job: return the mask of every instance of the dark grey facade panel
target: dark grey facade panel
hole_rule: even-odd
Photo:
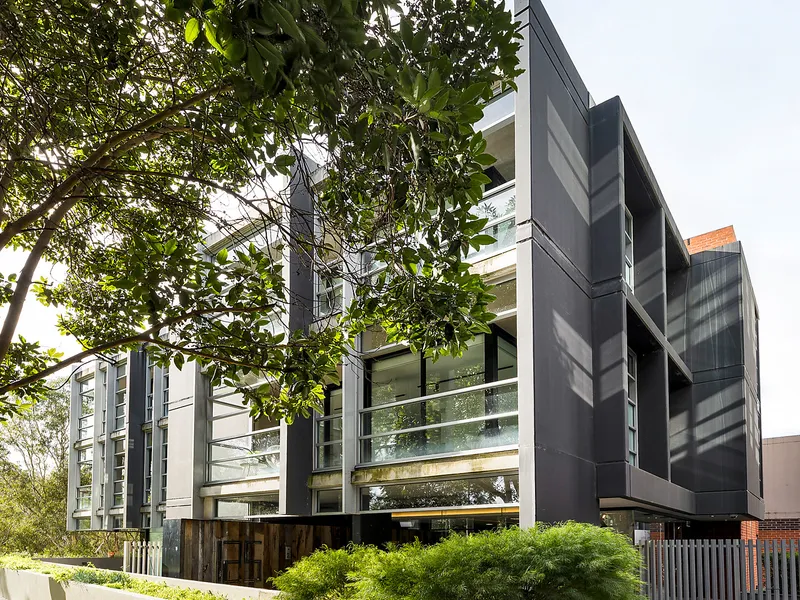
[[[626,320],[626,307],[624,294],[618,293],[597,298],[592,301],[593,331],[594,413],[594,441],[595,461],[599,463],[612,462],[626,462],[626,394],[625,381],[627,375],[625,357],[627,349]]]
[[[530,54],[530,79],[535,83],[531,91],[530,119],[532,129],[530,154],[531,162],[531,178],[533,182],[532,218],[582,274],[588,282],[591,278],[590,216],[589,193],[589,134],[585,117],[577,108],[547,49],[548,41],[531,35]]]
[[[685,385],[675,389],[671,389],[669,393],[669,452],[671,481],[677,485],[689,489],[695,489],[695,466],[696,446],[694,406],[692,399],[692,386]]]
[[[693,371],[704,371],[744,364],[743,347],[742,298],[742,276],[740,255],[732,253],[719,253],[719,258],[695,263],[693,256],[689,308],[689,321],[691,329],[691,341],[689,355],[689,364]]]
[[[594,459],[593,438],[593,394],[592,331],[591,301],[537,244],[533,244],[533,270],[536,280],[534,288],[534,332],[535,438],[537,446],[572,455],[590,461]]]
[[[593,462],[546,448],[537,447],[535,467],[536,475],[536,517],[539,522],[552,523],[570,520],[592,523],[599,523],[600,513],[596,492],[595,467]]]
[[[669,424],[668,360],[666,350],[660,349],[638,358],[638,397],[639,417],[638,421],[639,443],[639,468],[666,480],[670,480]]]
[[[145,401],[147,378],[147,352],[142,349],[128,354],[129,395],[127,400],[128,428],[126,447],[126,473],[127,499],[125,503],[125,509],[124,522],[126,527],[141,528],[141,516],[140,511],[144,498],[144,434],[142,430],[142,425],[145,420]],[[113,453],[106,449],[106,460],[113,460]]]
[[[688,350],[689,344],[688,339],[690,332],[689,319],[689,299],[690,271],[686,269],[671,271],[667,274],[667,318],[666,337],[684,361],[688,361]]]
[[[624,243],[623,233],[624,223],[624,160],[621,104],[618,98],[613,98],[591,109],[590,116],[590,137],[591,143],[590,182],[592,281],[595,285],[607,281],[620,281],[622,274]]]

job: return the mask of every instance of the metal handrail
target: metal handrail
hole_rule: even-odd
[[[481,384],[474,386],[441,392],[406,400],[402,400],[359,409],[359,414],[363,414],[373,412],[384,409],[415,403],[430,401],[445,397],[471,392],[480,391],[486,389],[504,387],[518,383],[518,377]]]
[[[363,434],[358,438],[363,440],[372,439],[429,430],[430,429],[436,429],[470,423],[491,420],[497,420],[514,416],[518,416],[518,410],[495,414],[486,415],[453,421],[445,421],[445,422],[402,429],[398,429],[387,432],[372,434]]]
[[[274,432],[280,430],[280,426],[274,426],[276,427],[267,428],[243,434],[234,435],[221,438],[217,438],[209,441],[209,444],[243,438],[248,437],[262,433]]]

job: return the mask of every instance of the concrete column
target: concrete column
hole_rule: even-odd
[[[313,470],[314,437],[313,433],[314,417],[304,418],[298,416],[290,426],[281,422],[281,441],[279,510],[280,514],[310,515],[312,510],[311,495],[307,482]],[[311,262],[302,248],[290,243],[288,255],[288,280],[290,293],[289,312],[289,333],[299,330],[307,333],[313,318],[314,279]],[[311,195],[299,170],[294,167],[289,185],[291,212],[289,216],[289,226],[295,239],[314,239],[315,234]]]
[[[71,377],[70,384],[69,431],[68,474],[67,511],[67,530],[75,530],[75,525],[73,517],[73,513],[77,508],[77,501],[76,497],[79,478],[78,465],[77,463],[78,451],[73,447],[78,438],[78,425],[81,411],[79,393],[79,385],[76,374]]]
[[[166,519],[193,518],[203,518],[203,502],[199,495],[200,489],[205,481],[207,442],[207,382],[196,362],[188,362],[180,369],[170,366],[169,442],[168,459],[168,481]]]
[[[535,439],[534,414],[534,336],[532,216],[533,210],[532,151],[534,139],[532,112],[532,102],[534,83],[532,76],[533,53],[532,44],[535,37],[531,22],[530,0],[516,0],[515,16],[520,22],[520,32],[523,37],[519,53],[520,67],[525,71],[517,80],[518,89],[515,102],[515,154],[517,253],[517,354],[519,358],[518,406],[519,414],[519,432],[520,526],[531,527],[536,523]]]
[[[145,415],[146,355],[145,350],[131,351],[128,356],[128,370],[127,421],[126,456],[126,495],[124,523],[126,527],[135,528],[141,525],[140,509],[142,505],[144,476],[143,466],[144,458],[144,434],[142,427]]]
[[[364,365],[363,360],[356,355],[361,349],[361,338],[356,341],[356,353],[346,356],[342,369],[342,511],[348,514],[358,513],[359,505],[358,488],[351,484],[351,476],[358,462],[359,449],[358,444],[359,420],[359,408],[362,404],[364,380],[363,381]],[[352,286],[345,282],[343,292],[343,303],[346,307],[353,298]]]

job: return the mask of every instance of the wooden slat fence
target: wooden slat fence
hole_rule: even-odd
[[[798,542],[794,540],[668,540],[664,541],[649,541],[638,546],[643,558],[643,592],[649,600],[798,600],[800,571]]]
[[[161,543],[145,542],[125,541],[124,545],[123,560],[123,571],[128,573],[161,576],[162,572],[162,547]]]

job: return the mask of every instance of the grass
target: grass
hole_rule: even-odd
[[[124,573],[97,569],[93,567],[69,567],[45,563],[35,559],[25,554],[8,554],[0,557],[0,568],[22,571],[30,571],[46,575],[59,582],[66,584],[73,582],[98,585],[132,592],[166,600],[224,600],[225,597],[207,592],[192,589],[171,587],[163,583],[157,583],[131,577]]]

